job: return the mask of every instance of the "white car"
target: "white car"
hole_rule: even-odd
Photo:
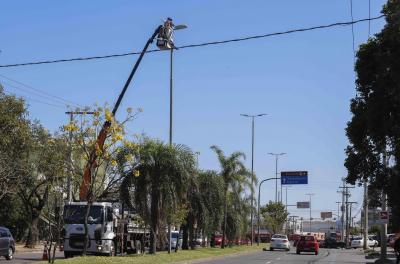
[[[272,251],[275,249],[283,249],[287,251],[291,250],[290,249],[290,244],[287,236],[286,235],[276,234],[272,236],[270,243],[270,251]]]
[[[362,237],[355,237],[351,242],[351,248],[355,248],[354,249],[358,248],[362,248],[364,243]],[[369,247],[376,247],[378,245],[378,241],[375,240],[370,237],[369,237],[367,242]]]

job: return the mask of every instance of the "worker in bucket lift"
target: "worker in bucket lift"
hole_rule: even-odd
[[[167,18],[167,19],[164,23],[162,28],[160,30],[157,40],[157,45],[160,49],[164,50],[166,49],[170,49],[174,47],[173,40],[173,31],[174,25],[171,18]]]

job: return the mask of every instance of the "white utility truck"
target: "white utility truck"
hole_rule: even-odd
[[[120,204],[108,202],[95,202],[91,204],[88,219],[88,237],[87,254],[112,256],[121,253],[136,253],[142,251],[145,243],[147,243],[148,231],[146,236],[145,228],[140,228],[134,221],[134,215],[127,214],[120,214]],[[64,256],[68,258],[74,255],[79,255],[83,253],[85,228],[84,227],[85,217],[87,210],[87,202],[72,202],[65,205],[63,217],[64,227],[61,233],[64,247]]]

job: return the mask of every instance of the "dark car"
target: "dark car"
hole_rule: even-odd
[[[319,249],[319,245],[317,240],[314,236],[308,235],[306,236],[301,236],[300,239],[297,244],[296,249],[296,253],[299,254],[302,252],[314,252],[315,255],[318,255]]]
[[[346,243],[345,242],[337,241],[335,238],[329,237],[328,236],[325,240],[324,247],[329,248],[344,248],[346,247]]]
[[[4,227],[0,227],[0,256],[4,256],[7,260],[11,260],[15,251],[15,243],[10,231],[6,228]]]

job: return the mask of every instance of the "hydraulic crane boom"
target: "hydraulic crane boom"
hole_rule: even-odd
[[[95,147],[90,154],[89,159],[85,168],[82,182],[80,186],[80,200],[83,201],[90,199],[92,194],[89,192],[89,188],[91,181],[92,172],[97,166],[96,162],[97,156]],[[112,111],[112,114],[114,117],[119,107],[125,93],[141,61],[149,46],[153,41],[163,27],[162,25],[159,25],[152,35],[148,40],[142,51],[133,68],[124,86],[116,102]],[[97,138],[96,142],[100,150],[102,150],[106,139],[107,138],[108,130],[111,126],[111,122],[106,121],[103,126]]]

